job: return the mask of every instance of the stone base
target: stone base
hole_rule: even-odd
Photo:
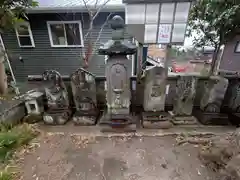
[[[96,123],[96,117],[94,116],[76,116],[74,115],[72,119],[72,120],[74,124],[75,125],[84,126],[88,126],[95,125]]]
[[[70,117],[70,112],[65,111],[65,112],[60,111],[56,112],[57,111],[53,112],[44,112],[43,116],[43,120],[45,124],[50,125],[61,125],[66,124]]]
[[[88,111],[78,111],[80,112],[75,112],[73,116],[72,120],[74,124],[75,125],[84,126],[88,126],[95,125],[97,120],[98,114],[98,112],[94,111],[96,112]]]
[[[136,130],[136,121],[135,119],[132,115],[128,114],[111,114],[104,112],[98,123],[101,128],[101,131],[104,132],[135,132]]]
[[[143,112],[142,115],[142,124],[143,128],[158,129],[168,129],[172,127],[174,125],[171,122],[171,116],[166,112]]]
[[[228,118],[229,116],[229,120],[232,124],[238,126],[236,127],[240,127],[240,113],[229,113]]]
[[[183,116],[179,116],[175,115],[173,111],[169,111],[170,116],[171,114],[172,119],[172,123],[175,125],[194,125],[199,124],[196,118],[197,117],[191,116],[186,116],[188,115]]]
[[[199,122],[205,125],[231,125],[230,121],[229,123],[228,115],[223,113],[213,113],[205,112],[199,109],[193,111],[193,115],[197,118]]]

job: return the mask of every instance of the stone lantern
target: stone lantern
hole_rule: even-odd
[[[99,122],[100,125],[107,125],[107,127],[119,127],[129,129],[126,127],[132,127],[135,123],[132,118],[130,114],[130,74],[131,68],[128,67],[128,61],[127,55],[131,55],[137,52],[136,51],[137,47],[129,41],[124,39],[124,31],[125,33],[124,25],[125,27],[124,20],[119,16],[117,15],[112,18],[111,25],[112,31],[113,29],[112,35],[112,39],[99,48],[99,54],[108,56],[106,64],[106,69],[105,73],[106,79],[107,93],[106,91],[107,108]]]

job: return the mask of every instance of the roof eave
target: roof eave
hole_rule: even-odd
[[[73,13],[82,12],[88,12],[88,11],[85,6],[73,6],[71,7],[40,7],[30,8],[26,10],[28,14],[29,13],[31,14],[44,13],[69,13],[69,12]],[[114,5],[110,6],[106,6],[102,8],[101,12],[124,12],[125,10],[125,9],[124,5]],[[90,9],[94,10],[95,9],[90,7]]]

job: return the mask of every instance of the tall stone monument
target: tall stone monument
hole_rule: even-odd
[[[144,103],[143,101],[144,112],[142,112],[142,124],[144,128],[167,128],[171,125],[170,120],[170,116],[165,110],[166,89],[167,81],[167,76],[166,69],[163,67],[159,67],[155,67],[150,69],[145,72],[145,76],[144,95]]]
[[[107,55],[108,57],[106,65],[106,71],[105,71],[107,90],[106,95],[107,105],[107,109],[104,113],[99,122],[99,124],[106,127],[126,129],[130,127],[131,131],[135,126],[135,122],[132,117],[130,113],[130,95],[131,97],[130,88],[130,74],[131,68],[128,67],[128,61],[127,55],[131,55],[137,52],[136,51],[137,47],[129,41],[124,39],[125,25],[123,19],[117,15],[112,18],[111,25],[112,31],[113,29],[112,35],[112,39],[99,48],[99,55]]]
[[[195,110],[195,115],[200,122],[204,124],[224,125],[228,124],[228,118],[227,114],[221,113],[221,108],[228,86],[228,79],[225,78],[220,76],[210,76],[209,78],[205,83],[203,88],[204,88],[202,93],[203,93],[200,103],[200,110],[196,111]]]

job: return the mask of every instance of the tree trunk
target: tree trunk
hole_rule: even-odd
[[[7,76],[5,71],[4,60],[4,55],[1,51],[0,60],[0,94],[6,94],[8,90],[7,87],[8,89],[7,80]]]
[[[218,59],[218,57],[220,50],[220,45],[216,46],[213,56],[212,61],[212,63],[209,75],[217,75],[218,66],[220,59],[219,57]]]

